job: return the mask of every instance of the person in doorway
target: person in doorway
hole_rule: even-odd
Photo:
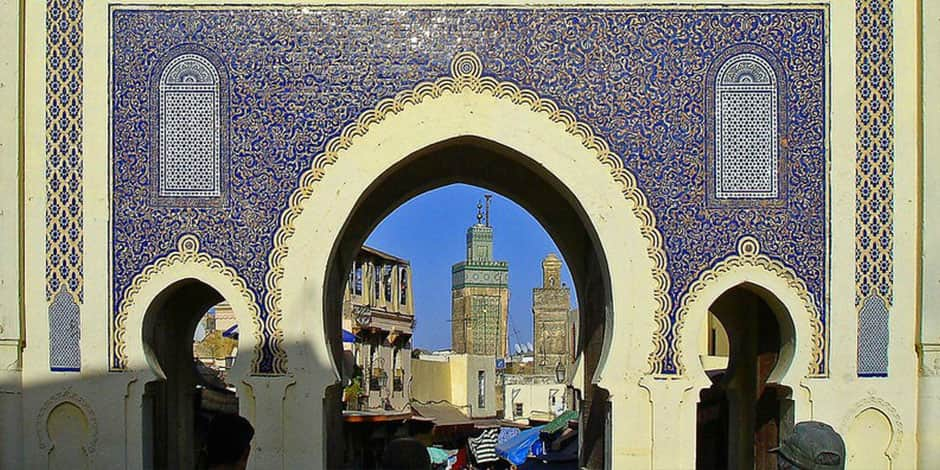
[[[247,419],[237,415],[223,414],[216,417],[210,422],[207,446],[208,462],[208,470],[246,470],[250,451],[250,446],[254,433],[254,429]]]
[[[786,438],[780,446],[769,451],[777,454],[778,469],[823,470],[843,470],[845,459],[845,445],[840,435],[830,425],[817,421],[807,421],[796,424],[790,436]]]
[[[431,470],[431,459],[426,447],[418,440],[411,438],[398,438],[389,442],[384,451],[382,458],[382,464],[381,468],[384,470]]]

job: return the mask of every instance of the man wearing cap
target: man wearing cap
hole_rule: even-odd
[[[770,450],[778,455],[778,469],[825,470],[844,470],[845,446],[842,438],[832,427],[825,423],[814,421],[806,421],[797,424],[788,438],[778,447]]]

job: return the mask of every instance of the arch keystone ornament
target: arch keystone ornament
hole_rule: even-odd
[[[135,276],[130,285],[125,291],[116,316],[111,325],[111,371],[123,371],[127,367],[128,359],[126,334],[128,317],[132,308],[137,303],[140,290],[159,273],[182,265],[193,264],[200,265],[219,274],[228,280],[237,291],[241,293],[248,306],[250,319],[254,322],[255,338],[255,346],[251,363],[252,374],[260,374],[259,367],[262,326],[260,320],[260,310],[254,292],[247,287],[247,283],[236,271],[222,260],[200,250],[200,243],[197,237],[191,234],[184,234],[178,240],[177,249],[147,266]]]
[[[809,321],[811,329],[811,358],[807,373],[808,377],[825,377],[828,373],[825,348],[826,342],[824,330],[819,310],[815,304],[804,281],[797,276],[793,269],[761,252],[760,244],[757,239],[751,236],[744,236],[738,240],[737,253],[720,260],[712,267],[702,272],[683,297],[679,306],[674,336],[678,341],[682,337],[686,321],[691,311],[691,306],[702,294],[706,289],[724,275],[743,268],[755,267],[771,273],[781,279],[792,291],[796,293],[804,308],[810,315]],[[680,376],[684,375],[687,365],[682,363],[682,352],[677,348],[676,361]],[[680,344],[688,348],[688,342]]]
[[[280,218],[280,225],[273,237],[273,247],[268,258],[269,267],[266,274],[264,307],[268,314],[264,326],[264,335],[267,341],[263,352],[272,362],[270,373],[281,374],[287,371],[287,359],[282,347],[284,335],[280,325],[283,316],[281,283],[284,275],[284,265],[288,252],[288,242],[296,232],[296,221],[303,209],[303,205],[314,193],[316,185],[344,151],[350,148],[356,140],[367,134],[373,126],[412,107],[448,94],[470,93],[489,96],[523,106],[536,113],[544,113],[551,121],[561,125],[566,133],[576,137],[607,169],[623,195],[632,205],[633,214],[639,221],[641,234],[646,241],[646,251],[651,262],[656,304],[652,351],[648,358],[650,372],[656,374],[668,373],[666,367],[670,354],[675,351],[675,344],[668,339],[672,302],[668,294],[671,283],[667,268],[667,256],[663,246],[663,238],[656,226],[656,218],[634,175],[624,167],[623,159],[611,152],[608,144],[594,133],[589,125],[580,121],[569,111],[562,109],[552,100],[540,97],[537,92],[484,74],[483,63],[474,52],[460,52],[451,60],[451,75],[418,84],[412,89],[400,92],[396,96],[379,101],[373,109],[363,112],[356,120],[345,127],[341,133],[326,144],[324,151],[314,158],[310,168],[303,173]]]

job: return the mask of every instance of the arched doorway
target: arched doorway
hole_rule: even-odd
[[[326,417],[339,415],[328,407],[340,401],[339,340],[329,335],[339,335],[339,302],[325,300],[327,290],[341,288],[352,258],[341,253],[352,253],[379,218],[412,195],[451,182],[463,182],[498,192],[514,200],[545,226],[581,227],[568,244],[555,233],[551,236],[569,264],[580,304],[586,307],[591,298],[608,300],[581,312],[580,349],[587,355],[596,353],[597,361],[582,361],[583,383],[616,393],[592,394],[584,404],[585,426],[609,426],[609,432],[641,449],[651,447],[652,428],[634,424],[651,418],[652,407],[639,382],[631,380],[661,366],[668,349],[669,282],[662,239],[653,213],[634,176],[589,127],[534,92],[481,76],[476,68],[464,73],[461,56],[455,63],[455,76],[420,86],[382,102],[330,141],[302,177],[281,218],[265,280],[269,288],[264,301],[272,316],[264,325],[276,347],[283,347],[286,369],[290,371],[279,405],[285,410],[304,409],[283,422],[286,466],[322,461],[328,467],[326,456],[341,447],[330,441],[335,423]],[[617,466],[649,466],[652,456],[620,446],[612,449],[599,438],[586,442],[581,454]],[[352,216],[371,202],[367,196],[395,176],[400,187],[408,176],[414,181],[399,198],[381,201],[364,227],[353,227],[361,235],[349,236]],[[475,142],[487,155],[466,155],[453,150],[459,142]],[[574,245],[589,246],[604,257],[579,256],[573,252]],[[448,172],[447,165],[476,165],[476,174]],[[605,273],[610,282],[588,281],[588,269]],[[518,178],[521,169],[538,178]],[[593,227],[594,239],[585,235],[584,227]],[[567,209],[569,223],[557,223]],[[551,189],[541,195],[530,186]],[[427,170],[418,172],[415,162],[421,162]],[[519,194],[526,193],[531,200],[526,204]],[[471,160],[491,162],[490,167]]]
[[[151,302],[143,319],[142,335],[144,349],[150,366],[158,378],[145,384],[143,399],[143,464],[145,468],[204,468],[206,464],[202,451],[209,420],[216,414],[238,412],[237,398],[207,367],[194,358],[193,334],[208,310],[226,300],[217,290],[200,280],[189,278],[175,282],[163,289]]]
[[[578,349],[583,356],[585,377],[592,377],[600,362],[605,334],[605,324],[611,304],[611,289],[606,257],[590,219],[571,192],[556,178],[527,157],[508,147],[477,137],[460,137],[442,142],[417,151],[383,174],[365,191],[346,221],[331,251],[324,290],[325,335],[329,343],[334,363],[342,363],[342,344],[340,322],[344,289],[355,257],[366,238],[383,218],[404,202],[424,192],[453,183],[473,184],[503,194],[527,210],[548,232],[567,260],[579,301],[581,328]],[[581,451],[582,462],[595,468],[602,465],[605,456],[604,437],[608,408],[606,391],[587,380],[580,428],[585,434]],[[326,420],[336,421],[339,409],[339,393],[328,393]],[[338,442],[327,449],[342,449],[342,444]]]
[[[776,456],[768,451],[776,447],[795,422],[792,390],[776,381],[774,371],[779,367],[786,368],[790,359],[787,354],[794,337],[794,328],[781,301],[767,290],[745,282],[725,291],[709,307],[706,354],[702,361],[712,385],[701,391],[697,412],[696,468],[777,469]],[[709,363],[724,365],[715,358],[727,352],[726,366],[709,370]]]

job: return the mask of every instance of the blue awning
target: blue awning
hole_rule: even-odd
[[[536,427],[522,431],[515,437],[504,443],[497,445],[496,450],[498,456],[516,465],[520,465],[524,463],[529,455],[532,447],[539,440],[541,429],[545,426],[538,426]]]
[[[344,329],[342,331],[343,337],[343,341],[344,343],[348,343],[355,342],[357,339],[356,335]]]
[[[226,330],[222,333],[222,336],[225,337],[237,339],[238,337],[238,325],[236,324]]]

